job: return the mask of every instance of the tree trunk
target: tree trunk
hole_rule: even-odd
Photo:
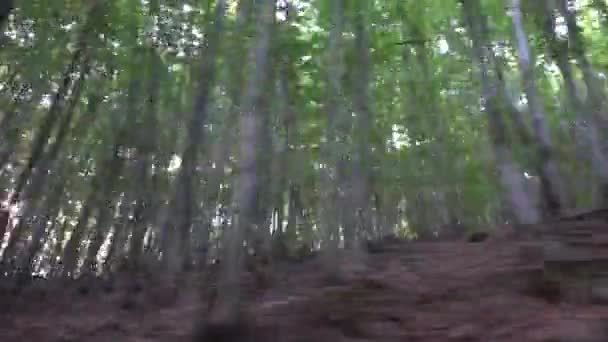
[[[21,218],[15,229],[11,232],[7,247],[3,254],[3,261],[15,256],[17,244],[22,240],[29,221],[36,221],[40,218],[35,217],[41,212],[38,207],[40,204],[40,198],[44,194],[49,171],[53,169],[59,158],[59,153],[67,136],[70,131],[70,125],[76,109],[75,107],[79,100],[80,92],[83,86],[84,79],[87,73],[87,68],[84,64],[81,72],[81,76],[78,81],[74,86],[74,94],[70,99],[70,103],[66,113],[61,123],[55,140],[51,145],[48,152],[40,158],[38,165],[31,176],[31,182],[25,186],[23,193],[19,196],[21,200],[26,200]],[[95,99],[90,99],[92,108],[96,108]]]
[[[30,178],[34,169],[37,165],[41,158],[52,131],[61,115],[65,99],[71,88],[75,89],[78,95],[79,89],[74,88],[72,78],[74,73],[82,66],[80,71],[81,75],[86,74],[86,65],[89,63],[81,61],[86,54],[86,40],[89,35],[90,26],[86,17],[76,43],[77,45],[70,62],[64,73],[59,87],[54,96],[48,113],[36,133],[32,143],[32,150],[24,168],[16,181],[15,190],[15,197],[10,201],[15,202],[21,197],[21,192]],[[63,123],[69,124],[71,115],[68,113],[64,113],[68,118]]]
[[[276,72],[275,68],[268,67],[264,85],[263,94],[259,98],[258,104],[256,104],[259,119],[258,124],[259,138],[256,156],[257,162],[256,171],[259,176],[257,180],[258,184],[269,184],[266,186],[258,186],[256,206],[257,215],[254,224],[255,231],[251,232],[253,237],[252,244],[257,255],[270,255],[271,240],[270,227],[273,200],[273,193],[271,184],[281,177],[272,171],[279,171],[271,167],[277,163],[278,153],[275,153],[274,139],[274,126],[271,116],[273,107],[271,103],[272,98],[267,95],[276,92]],[[277,45],[270,40],[268,59],[265,63],[269,65],[277,62],[270,51],[276,50]],[[276,29],[276,23],[274,19],[271,24],[271,30],[267,35],[274,36]]]
[[[370,51],[370,42],[366,15],[369,11],[369,5],[363,5],[367,2],[360,2],[355,17],[355,51],[357,68],[355,72],[353,97],[355,111],[357,115],[356,126],[357,152],[353,161],[353,175],[354,207],[357,217],[358,237],[368,239],[372,237],[371,197],[371,168],[372,162],[371,139],[375,122],[373,116],[371,98],[369,91],[372,74],[372,70]]]
[[[210,320],[213,324],[207,327],[208,335],[216,328],[220,326],[238,326],[242,312],[243,296],[240,287],[240,279],[244,258],[242,245],[246,232],[250,230],[255,222],[257,211],[256,200],[259,193],[259,175],[257,171],[258,155],[257,147],[260,142],[261,116],[259,106],[264,95],[263,91],[268,80],[272,24],[274,20],[275,2],[271,0],[255,1],[253,11],[257,16],[257,31],[256,42],[250,52],[250,58],[253,62],[249,65],[249,78],[245,88],[242,103],[242,111],[240,117],[240,131],[241,137],[239,170],[235,200],[238,210],[238,220],[225,234],[225,243],[222,252],[224,261],[218,278],[217,297],[216,303],[211,307]]]
[[[63,268],[62,273],[64,277],[73,276],[76,270],[80,254],[80,247],[85,236],[87,236],[90,217],[104,204],[111,200],[115,185],[121,173],[124,163],[124,159],[120,156],[119,151],[122,145],[126,128],[123,128],[123,131],[119,133],[117,138],[118,142],[114,145],[110,159],[102,162],[101,172],[95,176],[90,193],[80,213],[78,222],[71,235],[64,249],[62,258],[63,262]]]
[[[329,32],[327,70],[328,86],[327,111],[328,115],[325,142],[321,147],[324,167],[321,171],[320,206],[319,211],[321,215],[321,228],[323,235],[323,247],[326,257],[325,265],[328,273],[335,273],[337,269],[336,255],[338,251],[340,238],[338,213],[341,206],[339,185],[343,180],[333,175],[342,174],[339,164],[341,157],[344,138],[341,134],[342,123],[346,114],[343,102],[344,94],[342,83],[344,71],[343,41],[342,37],[344,29],[344,2],[340,0],[331,1],[330,11],[331,27]]]
[[[115,204],[114,198],[101,205],[97,216],[95,228],[92,234],[85,258],[84,263],[84,271],[93,273],[100,271],[98,265],[98,254],[110,231],[111,226],[115,211]]]
[[[107,254],[103,266],[103,272],[105,273],[110,272],[112,267],[117,263],[117,261],[122,259],[125,253],[125,246],[130,233],[129,228],[129,215],[133,206],[132,207],[131,199],[128,194],[125,194],[121,202],[118,217],[114,224],[112,231],[112,236]]]
[[[200,81],[198,85],[198,94],[195,99],[194,111],[190,120],[186,142],[186,147],[182,155],[182,164],[176,182],[176,188],[174,196],[171,201],[172,214],[176,221],[173,225],[170,221],[165,222],[165,230],[170,231],[169,227],[174,225],[176,238],[171,241],[164,241],[163,251],[167,255],[163,258],[165,267],[172,274],[178,274],[184,265],[190,262],[191,255],[190,236],[194,207],[197,202],[197,184],[196,173],[200,149],[205,142],[203,125],[207,122],[209,97],[215,83],[216,69],[215,65],[219,51],[224,20],[225,2],[220,0],[217,4],[214,20],[208,27],[207,44],[200,70]],[[169,238],[168,234],[165,234],[165,239]]]
[[[591,161],[591,166],[599,181],[600,206],[608,205],[608,159],[605,152],[603,140],[605,136],[599,133],[608,127],[608,117],[604,114],[608,104],[601,83],[586,56],[584,41],[576,20],[576,14],[569,10],[565,1],[557,0],[557,8],[566,19],[568,30],[568,44],[564,44],[563,49],[555,54],[559,60],[558,66],[563,75],[572,105],[577,114],[583,117],[577,121],[577,127],[581,131],[580,137],[586,141],[589,148],[589,154]],[[575,84],[569,60],[569,52],[572,52],[583,75],[583,80],[587,89],[587,100],[584,104],[581,100]],[[551,1],[546,0],[546,9],[549,14],[545,28],[546,35],[552,34],[549,39],[553,45],[557,45],[554,29],[555,24]],[[602,11],[606,10],[605,2]],[[587,120],[589,125],[584,125]]]
[[[46,241],[46,237],[50,232],[46,230],[48,226],[47,222],[54,220],[59,213],[61,208],[61,199],[64,195],[64,188],[67,178],[60,169],[59,175],[56,179],[54,185],[48,189],[49,194],[44,203],[44,207],[41,210],[42,215],[36,218],[32,227],[31,239],[28,245],[23,252],[17,263],[19,269],[31,274],[32,267],[32,263],[35,257],[40,251]]]
[[[549,211],[548,214],[554,217],[559,216],[562,210],[569,205],[567,192],[559,170],[559,166],[555,158],[554,149],[548,125],[546,121],[543,105],[536,86],[534,78],[534,65],[535,59],[530,49],[524,27],[520,5],[520,0],[512,0],[511,4],[513,27],[518,53],[520,67],[524,89],[529,105],[534,130],[538,146],[539,158],[539,168],[542,186],[542,191],[545,203]]]
[[[488,117],[489,131],[500,180],[503,190],[508,192],[508,200],[514,215],[519,223],[536,223],[540,218],[538,208],[534,207],[531,199],[525,188],[523,173],[516,164],[513,158],[506,135],[506,130],[500,110],[500,104],[497,83],[490,78],[487,64],[490,59],[487,53],[486,27],[483,23],[486,19],[481,12],[480,0],[460,0],[463,6],[465,21],[473,42],[474,58],[478,68],[485,108]]]
[[[570,49],[567,41],[563,42],[557,37],[555,30],[554,2],[547,0],[544,7],[539,12],[538,16],[545,19],[539,22],[547,42],[548,55],[554,60],[562,75],[567,97],[566,110],[575,113],[576,117],[575,125],[577,133],[575,139],[581,142],[579,150],[583,160],[588,160],[591,164],[592,169],[597,177],[599,184],[600,206],[608,205],[608,160],[602,149],[601,135],[598,130],[598,120],[599,116],[597,112],[599,103],[583,102],[575,81],[574,71],[570,62]],[[584,55],[578,57],[581,66],[589,66]],[[571,32],[569,27],[570,36],[576,43],[579,39],[577,32]],[[585,80],[587,84],[593,80],[589,75]],[[570,26],[576,26],[575,22],[570,22]]]
[[[148,222],[152,220],[152,208],[155,191],[151,173],[153,162],[154,153],[157,149],[157,143],[154,138],[158,135],[158,111],[161,83],[161,79],[158,70],[162,70],[163,64],[154,47],[149,45],[145,58],[150,66],[147,72],[147,86],[146,103],[140,129],[137,130],[135,160],[129,173],[137,185],[134,190],[135,203],[133,223],[129,225],[132,229],[129,252],[129,262],[139,264],[143,246],[143,242]],[[150,5],[149,15],[154,18],[160,10],[158,1],[153,1]]]
[[[65,238],[65,234],[68,229],[69,221],[67,218],[59,225],[59,228],[55,229],[56,237],[55,235],[56,241],[52,248],[52,253],[55,257],[51,265],[51,272],[50,276],[55,277],[60,276],[62,270],[60,266],[63,262],[56,256],[62,255],[63,245]]]

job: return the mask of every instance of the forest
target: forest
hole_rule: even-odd
[[[384,1],[310,0],[1,0],[0,9],[0,341],[463,341],[608,341],[608,201],[608,0],[412,0]]]

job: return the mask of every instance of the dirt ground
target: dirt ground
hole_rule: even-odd
[[[481,243],[453,242],[387,242],[372,253],[366,253],[355,258],[347,253],[341,257],[339,282],[322,272],[322,261],[314,259],[299,263],[275,265],[274,277],[264,289],[249,288],[252,299],[247,308],[252,321],[254,341],[346,341],[528,341],[532,342],[569,341],[608,341],[608,306],[566,303],[549,287],[532,282],[543,268],[534,262],[521,260],[521,242],[505,239],[491,240]],[[202,314],[199,275],[192,272],[177,293],[139,275],[129,274],[116,276],[112,283],[104,280],[81,280],[68,284],[39,279],[18,294],[8,289],[0,290],[0,342],[43,341],[53,342],[84,341],[98,342],[115,341],[191,341],[195,317]]]

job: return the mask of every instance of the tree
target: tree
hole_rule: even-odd
[[[260,142],[261,121],[260,105],[263,98],[266,79],[270,65],[270,55],[271,31],[275,8],[274,0],[257,1],[253,6],[253,12],[258,13],[256,28],[256,41],[249,53],[252,61],[249,65],[249,76],[243,93],[242,106],[239,118],[241,139],[240,144],[240,157],[238,183],[238,190],[235,194],[235,202],[238,208],[238,219],[225,233],[225,244],[223,255],[224,263],[218,280],[217,299],[210,314],[210,324],[207,328],[206,334],[214,335],[216,330],[228,326],[238,328],[242,318],[243,295],[241,291],[240,274],[243,268],[244,257],[243,242],[247,232],[254,229],[257,212],[257,202],[260,189],[257,159],[258,155],[257,146]]]
[[[485,45],[487,41],[484,36],[488,32],[484,17],[481,13],[480,5],[477,0],[462,0],[466,21],[472,36],[476,61],[480,70],[481,86],[485,106],[488,113],[489,129],[502,186],[510,192],[509,200],[517,220],[522,223],[533,223],[539,221],[539,215],[527,194],[523,182],[523,173],[517,166],[513,158],[507,141],[506,130],[501,112],[497,81],[490,80],[488,64],[491,59],[487,51],[492,51]]]
[[[218,304],[211,309],[210,322],[234,322],[247,301],[241,280],[251,258],[299,258],[321,250],[327,270],[335,275],[342,249],[357,250],[366,239],[394,235],[429,239],[449,231],[450,225],[475,229],[509,223],[531,223],[578,208],[603,206],[608,198],[608,169],[605,137],[607,88],[602,72],[606,67],[607,7],[603,1],[572,2],[553,0],[531,2],[487,0],[374,2],[213,0],[208,2],[96,1],[45,2],[35,0],[1,3],[0,23],[3,27],[0,74],[0,191],[12,216],[1,228],[3,274],[38,272],[69,278],[114,271],[123,266],[148,268],[176,288],[194,267],[205,270],[209,261],[219,259]]]

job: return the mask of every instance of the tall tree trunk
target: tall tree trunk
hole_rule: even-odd
[[[275,164],[278,174],[279,179],[276,183],[276,187],[274,190],[274,205],[277,211],[277,225],[275,234],[283,238],[285,234],[286,230],[293,229],[296,224],[292,218],[291,203],[291,194],[288,195],[288,215],[287,226],[284,231],[283,226],[285,215],[284,206],[285,208],[284,198],[286,192],[290,193],[287,186],[290,182],[289,165],[289,157],[295,153],[291,147],[293,140],[295,120],[295,116],[292,112],[289,72],[289,61],[285,58],[281,63],[278,78],[277,95],[281,102],[282,122],[284,129],[284,140],[283,144],[279,149],[278,155]],[[282,242],[284,245],[287,241],[283,239]],[[285,245],[280,248],[287,247]]]
[[[147,99],[142,120],[139,124],[142,128],[137,131],[136,152],[135,160],[129,173],[133,176],[133,180],[138,184],[134,190],[136,201],[134,212],[133,229],[130,244],[129,258],[131,263],[139,264],[139,257],[142,251],[144,238],[148,222],[152,219],[152,213],[153,199],[155,195],[151,172],[153,164],[153,154],[157,147],[154,137],[158,136],[158,108],[161,84],[161,75],[158,74],[158,70],[162,70],[163,64],[154,47],[148,46],[146,58],[149,67],[147,74],[148,81],[147,90]],[[156,16],[160,10],[158,0],[150,3],[150,16]]]
[[[90,241],[84,261],[84,272],[91,272],[93,273],[99,271],[98,262],[98,255],[101,248],[106,240],[107,236],[110,231],[112,220],[114,217],[116,203],[114,197],[113,199],[108,200],[100,206],[96,220],[95,228],[91,236]]]
[[[473,42],[474,58],[478,68],[485,108],[488,117],[489,131],[498,171],[500,183],[508,195],[508,200],[514,215],[519,223],[536,223],[540,218],[538,210],[533,204],[525,187],[523,173],[514,161],[506,134],[506,128],[502,117],[497,84],[490,77],[487,64],[490,59],[488,55],[487,39],[484,37],[487,33],[483,23],[486,19],[481,12],[480,0],[459,0],[463,5],[465,21]]]
[[[124,126],[122,131],[118,133],[117,140],[112,149],[112,154],[110,158],[102,161],[101,172],[95,176],[89,195],[80,213],[78,222],[65,246],[62,257],[63,265],[62,275],[65,277],[73,276],[77,268],[83,238],[87,236],[90,217],[105,204],[112,200],[113,191],[122,171],[124,160],[121,156],[119,151],[122,147],[127,128]]]
[[[7,107],[3,114],[2,122],[0,124],[0,137],[2,137],[0,141],[0,170],[4,169],[11,155],[14,151],[16,143],[15,139],[10,139],[13,132],[17,131],[16,126],[18,126],[16,122],[21,115],[18,115],[19,109],[25,103],[24,98],[26,97],[29,87],[23,86],[13,97],[12,102]],[[35,96],[33,100],[37,100]]]
[[[570,51],[575,58],[578,65],[582,73],[584,82],[587,89],[588,99],[588,107],[597,121],[603,129],[608,128],[608,115],[605,108],[608,106],[607,100],[602,83],[599,78],[598,74],[594,71],[586,55],[586,47],[580,28],[577,23],[576,13],[574,9],[569,9],[569,0],[554,0],[557,4],[557,8],[560,13],[565,19],[568,30],[568,39]]]
[[[54,140],[50,145],[46,154],[40,156],[38,165],[31,176],[31,182],[24,186],[23,195],[19,196],[21,200],[27,200],[29,205],[33,205],[36,201],[36,197],[42,193],[41,189],[46,182],[50,171],[54,168],[60,156],[59,155],[70,133],[75,132],[80,134],[84,131],[73,131],[72,126],[73,122],[73,118],[77,112],[76,107],[81,100],[80,95],[89,70],[88,61],[85,60],[80,70],[80,77],[74,85],[69,100],[68,106],[65,111],[64,116],[60,122],[58,130]],[[101,97],[96,94],[91,94],[88,99],[89,101],[87,111],[84,117],[89,118],[92,120],[96,118],[96,114]],[[86,127],[85,132],[90,128]]]
[[[231,38],[227,41],[225,49],[230,52],[226,57],[227,80],[226,84],[227,94],[230,101],[227,117],[222,122],[219,141],[210,149],[214,167],[209,171],[207,185],[205,189],[205,197],[204,216],[207,220],[204,226],[210,228],[218,206],[222,207],[222,195],[228,192],[222,190],[222,185],[226,184],[226,167],[231,165],[230,159],[237,137],[235,126],[238,122],[238,117],[241,104],[242,83],[246,75],[242,71],[243,60],[242,56],[246,53],[249,42],[248,38],[252,16],[253,0],[239,0],[236,11],[236,21],[232,30],[227,30],[226,35]]]
[[[242,245],[246,232],[250,230],[255,221],[257,212],[256,200],[259,193],[259,175],[257,171],[258,160],[257,147],[260,142],[261,120],[260,106],[268,79],[272,26],[274,19],[275,2],[271,0],[255,1],[253,11],[257,16],[257,27],[256,42],[250,52],[250,63],[248,71],[249,77],[243,95],[240,119],[240,135],[241,133],[239,172],[235,200],[238,210],[238,218],[236,224],[224,233],[226,242],[222,251],[224,263],[219,273],[216,303],[211,307],[210,320],[213,325],[208,326],[207,333],[212,333],[215,328],[222,326],[238,326],[242,312],[243,296],[240,287],[240,278],[244,263],[244,258]]]
[[[524,117],[524,113],[518,109],[517,104],[518,99],[514,99],[513,95],[508,91],[505,82],[505,76],[503,71],[504,67],[507,63],[505,59],[494,55],[490,55],[491,60],[494,65],[494,71],[498,80],[499,93],[502,94],[508,112],[514,126],[514,131],[517,135],[521,144],[527,148],[533,146],[534,143],[533,134],[527,122]]]
[[[418,125],[409,125],[425,135],[432,131],[434,139],[429,146],[433,166],[432,171],[434,175],[433,184],[435,191],[440,193],[447,192],[446,188],[454,174],[453,170],[448,167],[449,163],[448,156],[450,132],[446,124],[447,113],[442,110],[437,78],[432,70],[433,54],[425,40],[428,35],[418,18],[421,14],[418,6],[414,6],[414,10],[404,15],[404,35],[421,42],[411,46],[403,46],[403,61],[405,66],[404,77],[409,79],[408,88],[405,92],[408,99],[408,112],[412,112],[411,122],[422,122]],[[444,216],[439,215],[433,223],[437,226],[441,226],[447,223]],[[411,65],[416,65],[420,71],[416,71]],[[434,197],[430,202],[437,203]],[[430,116],[429,113],[436,113]],[[406,69],[409,64],[409,70]]]
[[[65,240],[65,233],[68,231],[69,219],[65,218],[63,222],[55,230],[56,235],[55,236],[55,243],[52,247],[52,255],[55,256],[51,265],[51,276],[56,277],[61,275],[61,267],[59,267],[63,262],[56,256],[61,256],[63,248],[63,244]]]
[[[200,77],[198,85],[198,93],[195,99],[194,111],[190,120],[186,146],[182,156],[182,164],[176,182],[176,188],[174,196],[171,201],[171,206],[174,210],[176,222],[175,223],[177,238],[165,244],[163,252],[167,254],[163,261],[171,274],[178,274],[185,263],[189,263],[191,248],[189,244],[194,207],[198,202],[196,198],[197,190],[196,186],[199,182],[196,178],[196,173],[200,149],[205,142],[205,132],[203,127],[208,118],[208,104],[212,89],[215,84],[216,69],[215,65],[219,52],[221,37],[223,30],[225,7],[225,0],[220,0],[216,5],[215,17],[208,27],[207,46],[200,67]],[[165,222],[166,231],[172,222]]]
[[[567,41],[563,42],[556,35],[555,26],[554,5],[552,0],[546,0],[538,16],[544,19],[539,24],[543,30],[548,49],[548,54],[554,60],[562,75],[567,98],[566,109],[576,114],[575,126],[577,129],[576,140],[581,140],[583,146],[579,149],[584,160],[589,160],[593,171],[597,176],[600,187],[600,205],[608,205],[608,159],[602,149],[601,135],[598,130],[598,112],[597,103],[583,102],[579,93],[576,83],[574,73],[570,59],[570,49]],[[582,61],[581,65],[589,67],[584,55],[579,57]],[[575,42],[578,38],[578,34],[574,32],[570,35]],[[591,82],[589,75],[585,80]],[[589,122],[588,126],[585,122]]]
[[[31,182],[26,185],[20,198],[26,200],[19,223],[12,231],[6,248],[3,254],[3,263],[16,255],[19,251],[15,250],[17,246],[23,239],[30,222],[36,222],[41,218],[37,216],[43,211],[39,208],[40,204],[41,196],[45,193],[44,189],[47,185],[47,179],[51,170],[54,169],[60,157],[59,154],[71,129],[72,118],[76,111],[76,105],[80,100],[80,95],[88,68],[85,60],[80,78],[74,86],[74,90],[64,117],[60,124],[59,130],[54,140],[46,154],[41,156],[37,167],[31,177]],[[89,109],[87,117],[94,119],[99,99],[94,95],[89,100]],[[61,172],[58,176],[62,176]]]
[[[322,146],[322,152],[324,167],[321,171],[320,205],[321,221],[325,254],[327,259],[325,263],[328,272],[334,273],[337,269],[336,259],[340,238],[339,225],[337,217],[340,206],[339,181],[335,175],[342,173],[339,164],[341,158],[343,138],[340,133],[342,127],[341,122],[346,114],[343,102],[344,94],[342,83],[344,71],[343,41],[342,37],[344,29],[344,2],[340,0],[331,1],[330,11],[331,23],[331,29],[329,33],[327,69],[328,92],[327,97],[327,111],[328,115],[325,142]]]
[[[299,207],[300,191],[300,187],[296,184],[291,184],[289,189],[288,198],[288,216],[286,230],[286,243],[292,242],[296,240],[298,227],[298,216],[300,213],[301,208]]]
[[[48,189],[48,195],[44,202],[44,206],[40,211],[42,214],[33,221],[31,239],[28,245],[24,250],[17,263],[19,269],[24,271],[28,274],[31,274],[32,268],[32,263],[35,257],[44,245],[46,237],[50,232],[46,230],[48,226],[47,222],[55,220],[61,209],[61,199],[64,195],[64,188],[66,181],[66,176],[62,170],[58,170],[58,176],[54,181],[53,186]]]
[[[266,94],[273,94],[276,90],[276,68],[272,67],[268,67],[263,90],[256,105],[257,108],[259,140],[257,142],[256,165],[256,171],[258,175],[258,184],[269,184],[266,186],[258,186],[256,203],[257,209],[257,213],[249,241],[258,255],[269,255],[271,243],[270,227],[273,199],[272,187],[271,185],[279,176],[273,173],[272,165],[276,163],[277,153],[275,153],[274,138],[275,132],[272,117],[272,109],[271,98]],[[273,65],[278,61],[274,57],[274,52],[279,45],[269,40],[268,55],[268,59],[265,63],[269,65]],[[275,21],[276,16],[274,16],[268,36],[274,36],[278,25]]]
[[[103,266],[103,272],[105,273],[110,272],[112,268],[125,254],[125,248],[130,231],[129,228],[129,215],[133,206],[130,195],[126,192],[121,200],[118,216],[114,223],[112,230],[112,235],[107,254]]]
[[[356,126],[357,152],[353,161],[353,183],[355,211],[358,217],[358,235],[368,239],[372,237],[371,197],[371,164],[372,166],[371,136],[374,129],[374,124],[371,99],[369,92],[372,71],[368,25],[366,16],[369,11],[369,5],[363,5],[367,2],[360,2],[354,21],[356,38],[355,43],[355,52],[357,68],[354,78],[353,92],[355,111],[357,115]]]
[[[587,100],[584,104],[584,109],[580,112],[587,113],[584,121],[589,121],[586,134],[582,132],[583,137],[587,137],[590,150],[592,167],[598,177],[600,187],[599,191],[600,199],[600,205],[604,206],[608,204],[608,160],[606,156],[605,141],[606,134],[599,134],[604,131],[608,126],[608,115],[605,114],[608,107],[608,100],[605,93],[603,84],[597,73],[593,68],[586,55],[586,47],[581,30],[577,23],[577,19],[575,9],[570,9],[566,0],[556,0],[558,11],[564,16],[568,30],[568,43],[569,50],[575,58],[579,68],[582,72],[583,78],[587,91]],[[606,8],[605,2],[602,10],[605,12]],[[582,128],[583,124],[578,126]]]
[[[276,239],[279,244],[274,244],[283,252],[288,252],[290,247],[294,246],[297,238],[298,222],[298,217],[302,215],[302,209],[300,203],[300,186],[293,173],[299,162],[297,146],[299,142],[297,116],[294,101],[297,90],[297,74],[293,67],[295,63],[285,50],[284,56],[280,61],[277,79],[277,95],[280,100],[281,114],[280,118],[284,129],[284,141],[279,153],[276,163],[279,174],[279,178],[275,192],[275,206],[277,210],[277,234]],[[292,14],[293,6],[291,2],[287,2],[284,10],[286,18],[283,28],[289,28],[294,18]],[[287,208],[287,222],[284,228],[285,215],[285,208]],[[287,199],[285,204],[285,194]]]
[[[93,5],[84,20],[81,31],[78,36],[76,44],[77,45],[70,62],[63,75],[60,85],[53,98],[49,111],[35,135],[32,145],[31,153],[27,159],[25,166],[18,178],[15,187],[15,197],[10,200],[14,202],[20,199],[21,193],[44,152],[46,145],[59,118],[61,117],[65,99],[74,83],[73,74],[84,66],[80,71],[81,75],[86,73],[84,69],[88,63],[81,61],[87,55],[86,46],[86,41],[91,30],[91,26],[89,22],[89,17],[94,11],[97,6]],[[64,113],[66,116],[70,113]]]
[[[545,116],[543,105],[536,86],[534,78],[534,63],[535,59],[530,49],[524,27],[520,5],[520,0],[512,0],[512,16],[514,34],[517,47],[520,67],[524,89],[528,102],[539,153],[539,168],[541,180],[543,197],[548,210],[551,216],[558,216],[563,209],[569,205],[568,197],[565,185],[560,174],[558,162],[556,160],[551,135]]]

